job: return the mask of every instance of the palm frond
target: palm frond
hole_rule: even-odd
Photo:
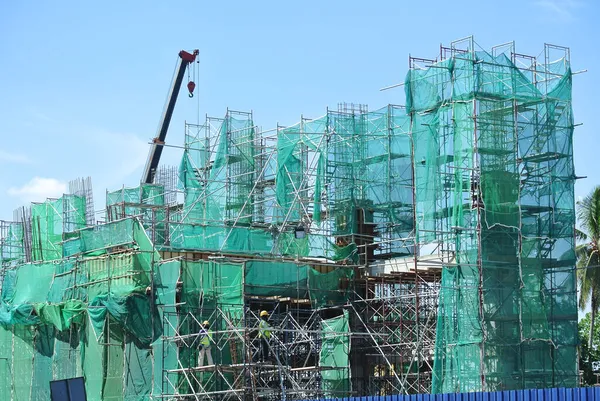
[[[584,265],[587,260],[588,259],[591,252],[591,247],[586,242],[585,244],[581,244],[576,246],[575,249],[575,253],[577,261],[578,266],[585,267]]]
[[[588,235],[584,232],[578,229],[575,229],[575,236],[576,240],[581,241],[587,241],[588,239]]]
[[[600,239],[600,186],[598,186],[593,189],[591,193],[577,203],[577,216],[579,224],[588,237],[595,241]]]
[[[579,288],[579,308],[583,311],[591,300],[596,301],[600,300],[600,256],[597,250],[592,250],[589,246],[587,247],[581,245],[576,248],[576,252],[579,250],[581,256],[577,263],[578,271],[577,277]],[[596,302],[596,304],[600,304],[600,302]]]
[[[578,285],[580,292],[579,307],[584,309],[590,301],[594,301],[594,304],[600,307],[600,257],[598,247],[600,240],[600,185],[592,190],[588,196],[577,202],[577,216],[580,229],[575,229],[575,236],[578,241],[584,241],[586,242],[575,247],[575,251],[578,271],[577,273]]]

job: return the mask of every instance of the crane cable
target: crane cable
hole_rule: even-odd
[[[200,64],[199,58],[200,60],[199,54],[196,59],[196,62],[194,66],[194,73],[195,77],[194,77],[196,82],[199,82],[199,62]],[[196,97],[197,101],[197,124],[200,125],[200,97],[198,96]]]
[[[188,85],[187,85],[189,93],[189,96],[191,99],[194,95],[193,94],[193,89],[192,89],[190,87],[191,85],[194,85],[194,80],[193,82],[190,78],[190,64],[192,63],[187,63],[186,67],[187,75]],[[192,88],[194,87],[192,86]]]

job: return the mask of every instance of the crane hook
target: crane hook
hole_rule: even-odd
[[[192,98],[194,96],[193,93],[196,85],[195,84],[193,81],[189,81],[189,84],[188,82],[187,86],[189,93],[189,97]]]

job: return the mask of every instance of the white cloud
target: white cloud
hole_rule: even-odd
[[[561,22],[570,22],[575,20],[575,11],[584,4],[578,0],[538,0],[533,2],[543,13],[546,18]]]
[[[34,177],[34,178],[24,185],[18,188],[13,187],[8,189],[8,194],[11,196],[18,197],[25,202],[43,201],[47,198],[53,198],[58,197],[67,192],[67,185],[66,183],[53,178]]]
[[[13,163],[26,164],[31,163],[31,160],[26,156],[22,154],[15,153],[11,153],[1,150],[0,151],[0,163],[5,162],[9,163]]]

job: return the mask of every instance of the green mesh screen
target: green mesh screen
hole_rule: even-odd
[[[85,210],[86,205],[84,197],[72,195],[66,195],[56,200],[47,200],[46,202],[32,205],[31,210],[32,246],[31,254],[33,261],[53,260],[62,258],[63,254],[62,241],[69,238],[69,233],[85,227],[86,223]]]
[[[576,343],[574,336],[577,321],[573,243],[574,223],[571,88],[571,71],[566,57],[545,65],[530,61],[527,67],[517,68],[514,53],[500,54],[476,51],[471,48],[422,69],[412,69],[406,77],[407,108],[411,116],[415,159],[416,214],[419,240],[423,243],[441,241],[455,254],[455,262],[443,269],[438,316],[432,391],[437,393],[570,386],[577,386]]]
[[[138,223],[121,221],[112,226],[108,225],[97,231],[97,239],[84,230],[72,234],[80,244],[74,258],[22,264],[4,273],[0,312],[0,354],[4,356],[0,365],[0,371],[8,384],[1,389],[6,400],[36,399],[49,400],[49,381],[82,376],[86,378],[86,388],[89,400],[143,400],[148,398],[152,390],[152,370],[151,345],[162,330],[160,316],[145,291],[151,280],[151,267],[148,258],[156,257],[143,227]],[[122,245],[127,242],[131,247],[118,254],[106,255],[106,248],[112,245],[105,231],[117,229],[125,242],[115,239]],[[32,220],[36,221],[36,214],[32,213]],[[93,249],[87,254],[87,246]],[[40,252],[44,258],[48,253]]]
[[[0,261],[3,265],[7,265],[21,263],[25,260],[25,252],[23,244],[24,234],[23,223],[9,223],[7,229],[6,233],[1,233],[5,236],[0,241]]]
[[[139,219],[146,230],[149,237],[156,245],[161,245],[165,243],[167,235],[166,228],[166,223],[167,213],[165,209],[165,199],[164,186],[153,184],[142,184],[138,187],[132,188],[123,188],[117,191],[107,192],[106,197],[106,212],[108,221],[115,221],[135,216]]]
[[[349,325],[349,316],[348,311],[344,311],[343,315],[338,317],[322,321],[322,348],[319,357],[319,365],[326,368],[321,375],[323,380],[321,385],[325,395],[338,397],[342,394],[349,393],[350,388],[349,375],[350,334]]]
[[[217,363],[232,364],[248,359],[239,336],[248,334],[247,319],[257,320],[244,302],[276,303],[283,298],[297,299],[306,313],[325,318],[315,334],[322,346],[318,358],[320,391],[328,397],[352,392],[349,375],[350,329],[349,302],[361,303],[353,283],[364,266],[378,259],[426,255],[439,247],[445,255],[439,298],[431,389],[433,393],[577,386],[577,323],[574,240],[574,179],[572,142],[571,73],[567,54],[550,58],[548,45],[543,62],[508,51],[479,51],[472,42],[467,50],[447,49],[443,59],[409,71],[405,81],[406,108],[391,105],[374,111],[328,111],[324,116],[262,133],[255,125],[252,113],[228,111],[225,118],[207,118],[206,123],[187,133],[179,173],[183,205],[166,205],[164,186],[152,184],[106,192],[106,223],[86,228],[86,198],[69,194],[34,205],[20,222],[0,222],[0,400],[49,399],[48,381],[84,375],[89,400],[150,400],[173,392],[225,391],[235,375],[229,370],[216,379],[208,372],[196,372],[194,384],[180,370],[197,365],[198,348],[178,344],[174,334],[194,336],[205,318],[216,332],[213,356]],[[198,261],[161,259],[159,251],[212,253],[214,258]],[[376,348],[386,345],[377,332],[381,319],[375,314],[368,319]],[[416,332],[386,333],[412,344],[421,340]],[[394,300],[411,314],[419,298]],[[410,374],[421,368],[412,364],[384,367]],[[327,265],[326,274],[308,265]],[[357,343],[370,341],[362,335]],[[403,313],[388,318],[403,319]]]
[[[186,146],[179,173],[181,187],[185,192],[184,207],[180,217],[180,223],[172,227],[171,246],[175,248],[217,250],[238,253],[258,252],[267,253],[272,249],[272,236],[264,230],[248,227],[253,219],[253,203],[252,191],[256,182],[255,149],[255,130],[251,114],[230,112],[224,119],[211,119],[204,129],[195,135],[186,135]]]
[[[176,369],[178,366],[178,350],[175,342],[167,340],[175,335],[177,326],[176,305],[176,284],[180,274],[181,265],[180,261],[169,261],[158,265],[155,277],[157,288],[157,297],[156,301],[160,318],[163,329],[163,337],[157,339],[152,345],[154,356],[154,370],[152,375],[145,375],[146,384],[149,377],[153,377],[153,386],[152,393],[156,395],[161,394],[167,395],[172,393],[172,388],[166,382],[166,378],[163,374],[164,370]],[[174,375],[173,380],[178,381],[177,375]]]
[[[209,119],[192,134],[186,135],[186,148],[179,170],[181,187],[185,192],[185,204],[180,223],[174,226],[171,245],[176,248],[215,250],[231,253],[250,253],[299,256],[314,256],[358,262],[367,245],[360,235],[361,226],[372,225],[373,233],[380,245],[372,250],[378,255],[407,255],[412,253],[413,245],[406,240],[413,228],[411,146],[409,134],[410,121],[402,107],[390,106],[370,113],[356,114],[329,112],[326,116],[313,120],[304,119],[294,126],[278,129],[275,137],[256,136],[251,114],[229,114],[223,119]],[[296,227],[303,227],[308,234],[302,238],[295,238]],[[256,155],[257,143],[265,147],[265,153]]]
[[[294,263],[259,261],[246,261],[245,266],[245,293],[249,295],[289,297],[300,299],[308,297],[313,305],[320,307],[328,305],[336,305],[343,304],[348,300],[349,292],[347,283],[354,275],[353,269],[341,267],[328,273],[321,273],[307,265],[298,265]]]

